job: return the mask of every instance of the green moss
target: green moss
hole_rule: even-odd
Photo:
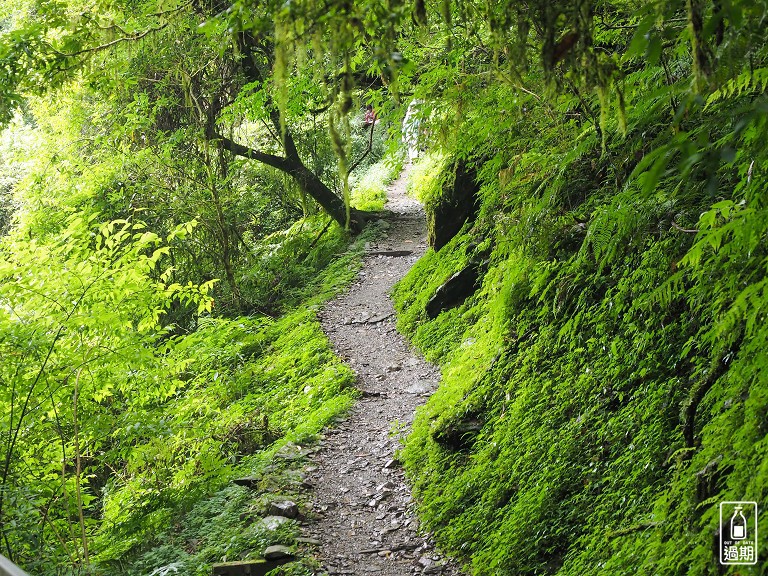
[[[753,262],[700,248],[710,255],[707,267],[678,271],[683,253],[699,254],[690,237],[663,226],[671,201],[612,190],[610,183],[575,202],[576,190],[598,164],[584,161],[595,153],[588,146],[563,158],[521,157],[517,174],[502,184],[493,165],[483,167],[483,203],[478,221],[437,253],[429,251],[393,290],[400,328],[431,359],[441,363],[443,379],[439,389],[419,411],[402,455],[426,526],[434,531],[439,544],[471,565],[473,574],[715,574],[714,538],[719,500],[763,500],[768,490],[765,413],[768,400],[764,379],[768,330],[754,325],[747,340],[748,315],[730,324],[726,310],[748,278],[760,277]],[[458,307],[429,320],[424,307],[439,285],[464,266],[478,239],[492,247],[489,266],[478,292]],[[530,183],[556,170],[561,174],[540,201],[531,198]],[[706,200],[688,199],[675,210],[707,211]]]
[[[407,185],[407,189],[408,193],[427,206],[438,199],[441,189],[440,184],[446,162],[445,155],[435,152],[428,152],[416,161],[410,169]]]

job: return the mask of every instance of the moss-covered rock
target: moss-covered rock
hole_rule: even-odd
[[[428,227],[428,242],[431,247],[438,251],[448,243],[462,228],[468,222],[472,222],[476,216],[479,205],[477,172],[474,166],[463,160],[459,160],[453,163],[449,162],[446,170],[440,179],[439,190],[425,205]]]

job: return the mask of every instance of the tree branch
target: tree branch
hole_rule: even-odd
[[[168,22],[156,27],[150,28],[140,33],[130,36],[121,37],[101,45],[85,48],[72,52],[62,52],[56,49],[50,43],[49,46],[53,52],[66,58],[70,58],[86,54],[98,52],[105,50],[123,42],[136,41],[141,39],[152,33],[160,31],[168,26]]]
[[[368,144],[366,149],[363,153],[351,166],[348,171],[348,173],[352,173],[358,166],[368,155],[372,149],[374,128],[376,123],[375,119],[371,125],[369,139]]]
[[[287,171],[291,168],[291,164],[288,159],[278,156],[256,150],[238,143],[230,139],[215,132],[212,132],[207,135],[208,140],[214,141],[218,141],[224,149],[238,156],[250,159],[256,160],[270,166],[283,171]]]

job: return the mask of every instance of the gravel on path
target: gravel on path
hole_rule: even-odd
[[[318,540],[317,557],[328,575],[361,575],[404,576],[412,574],[439,574],[450,576],[462,574],[457,566],[437,553],[430,538],[419,531],[410,491],[400,464],[394,460],[400,437],[410,429],[414,412],[436,388],[440,377],[438,369],[415,354],[395,327],[395,313],[388,295],[392,287],[426,250],[426,228],[423,207],[405,194],[406,175],[406,170],[389,188],[386,209],[392,212],[385,237],[368,246],[362,270],[349,291],[328,303],[320,315],[323,328],[338,354],[356,371],[362,397],[342,423],[326,432],[309,468],[307,480],[314,486],[313,512],[319,519],[305,527],[306,536]]]

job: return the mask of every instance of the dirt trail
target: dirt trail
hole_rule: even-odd
[[[393,460],[401,434],[410,428],[415,408],[426,400],[439,382],[439,371],[414,353],[395,328],[395,314],[387,293],[426,250],[426,231],[423,208],[415,201],[405,195],[405,173],[390,187],[386,208],[394,213],[389,219],[388,236],[369,246],[360,275],[349,291],[327,305],[321,315],[322,324],[337,353],[351,365],[358,375],[358,385],[364,395],[340,426],[327,430],[306,479],[315,486],[313,509],[321,520],[306,527],[306,535],[319,540],[318,555],[324,571],[331,575],[362,575],[405,576],[411,574],[442,574],[446,576],[461,574],[455,565],[439,557],[429,538],[419,534],[410,494],[401,466]]]

